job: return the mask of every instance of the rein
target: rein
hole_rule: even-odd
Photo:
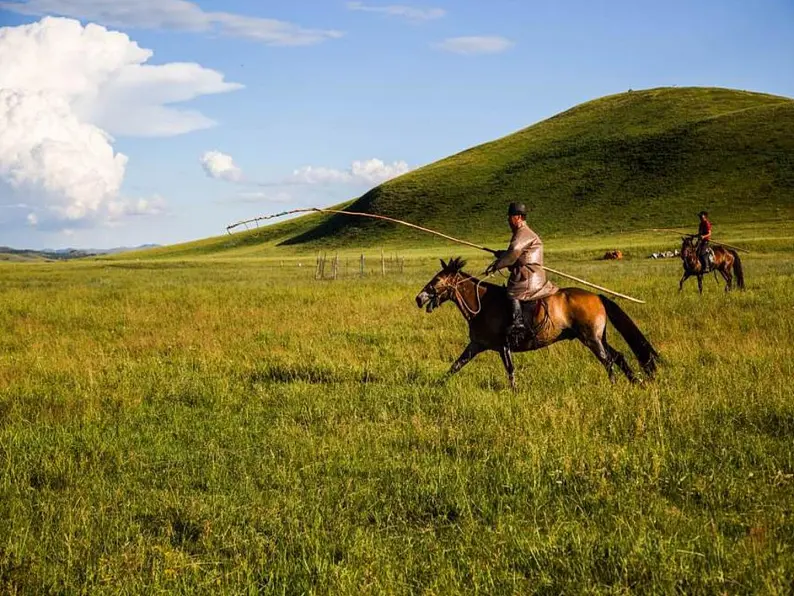
[[[682,245],[681,254],[682,261],[686,264],[688,270],[695,272],[699,264],[699,258],[697,252],[697,246],[690,242],[686,242]]]
[[[478,315],[482,309],[482,303],[481,296],[479,291],[481,286],[486,281],[478,279],[475,285],[475,292],[477,299],[477,307],[475,311],[469,306],[460,291],[460,285],[476,278],[470,277],[464,277],[457,271],[452,283],[446,283],[444,287],[451,287],[455,294],[455,300],[457,304],[462,306],[461,310],[465,310],[468,314],[467,319],[470,320]]]

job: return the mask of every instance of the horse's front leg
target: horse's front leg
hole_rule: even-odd
[[[700,274],[697,275],[698,289],[700,294],[702,294],[703,288],[703,276]]]
[[[516,386],[514,374],[514,366],[512,358],[512,353],[508,345],[506,345],[501,348],[500,352],[500,356],[508,376],[509,382],[512,389],[516,391]]]
[[[470,342],[458,358],[452,365],[448,373],[450,376],[456,373],[472,359],[478,354],[484,350],[484,347],[475,342]]]
[[[679,283],[679,292],[681,292],[683,287],[684,282],[690,277],[690,273],[685,271]]]

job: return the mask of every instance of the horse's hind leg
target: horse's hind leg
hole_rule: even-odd
[[[508,345],[504,345],[500,351],[500,356],[508,376],[511,388],[515,391],[516,387],[514,373],[514,367],[512,357],[512,353]]]
[[[453,364],[448,372],[450,376],[456,373],[472,359],[478,354],[484,350],[484,349],[481,345],[474,342],[471,342]]]
[[[725,291],[727,292],[731,291],[732,287],[732,275],[729,271],[721,269],[719,271],[726,283]]]
[[[638,380],[623,354],[608,343],[606,337],[606,333],[605,331],[602,337],[602,342],[610,356],[613,363],[617,364],[620,369],[631,383],[636,383]]]
[[[580,340],[589,348],[602,364],[605,368],[611,382],[615,382],[615,377],[613,367],[614,362],[612,356],[603,343],[597,336],[593,334],[594,335],[580,336]],[[605,337],[605,332],[601,334]]]

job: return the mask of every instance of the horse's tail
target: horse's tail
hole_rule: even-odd
[[[735,271],[737,287],[743,290],[745,286],[743,268],[740,258],[738,254],[735,250],[728,250],[734,260],[734,271]]]
[[[645,373],[649,378],[653,377],[657,367],[656,362],[659,358],[659,355],[631,318],[624,312],[620,306],[610,299],[603,295],[598,295],[610,321],[625,340],[636,357]]]

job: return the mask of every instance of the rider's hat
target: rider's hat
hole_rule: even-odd
[[[708,217],[708,212],[704,210],[698,213],[698,217],[700,217],[704,216]]]
[[[508,216],[520,215],[526,217],[527,213],[526,207],[523,203],[515,202],[511,202],[508,208]]]

